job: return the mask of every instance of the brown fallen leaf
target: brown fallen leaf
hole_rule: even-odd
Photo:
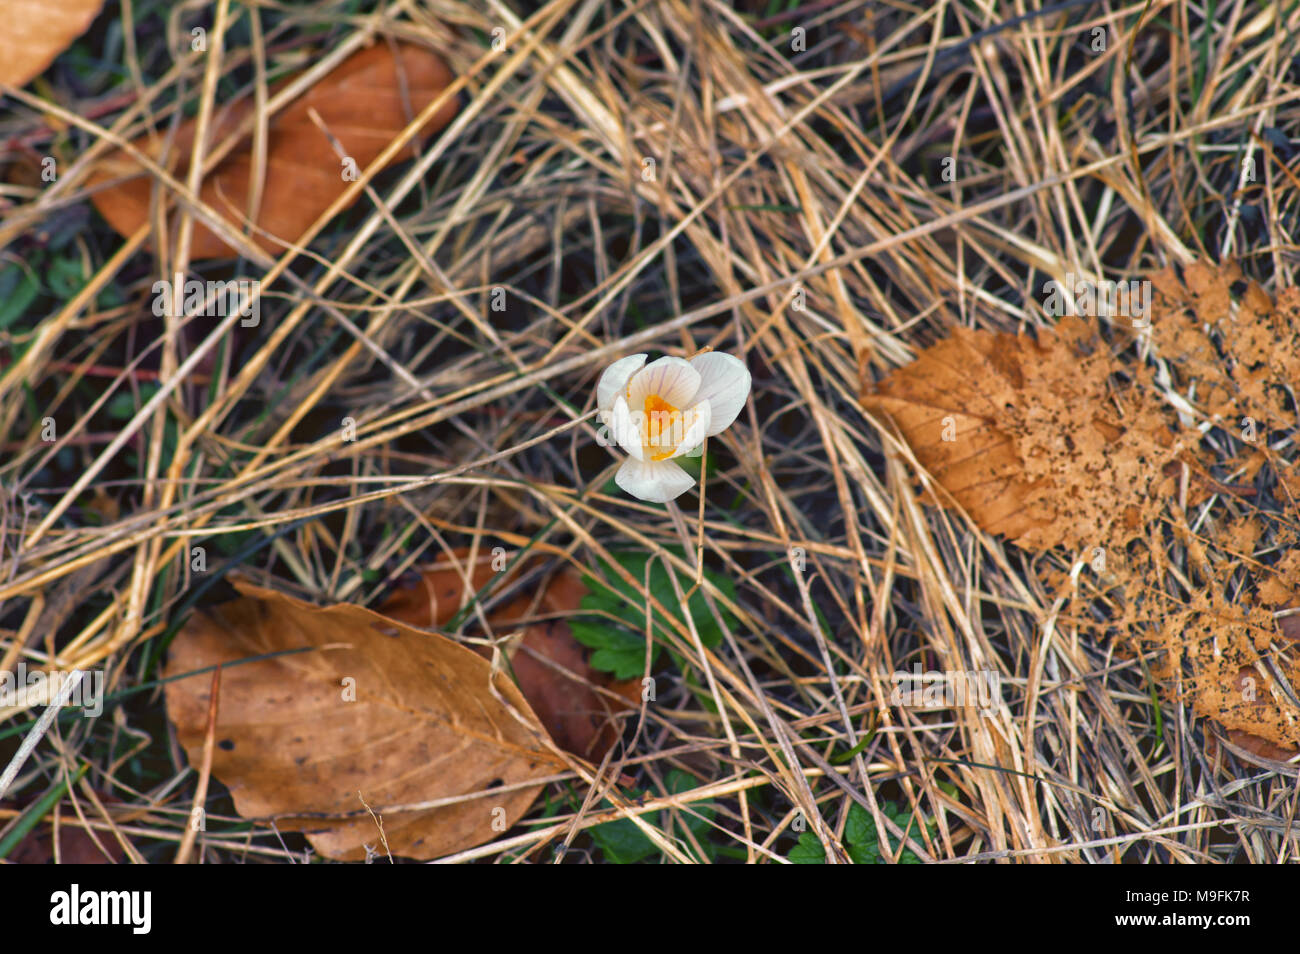
[[[342,178],[343,164],[329,139],[311,118],[313,109],[360,172],[368,166],[453,79],[443,60],[426,48],[396,42],[396,57],[383,41],[354,54],[269,120],[265,182],[249,239],[269,253],[278,255],[297,240],[350,184]],[[92,186],[135,174],[133,178],[91,193],[93,203],[115,230],[128,237],[149,220],[153,182],[128,153],[118,151],[105,158],[89,182]],[[200,198],[229,221],[236,232],[244,231],[255,174],[251,133],[202,182]],[[179,125],[165,165],[175,176],[184,177],[190,160],[197,123],[193,119]],[[255,107],[251,97],[216,112],[210,144],[218,143],[235,131]],[[198,259],[235,256],[236,252],[204,225],[196,221],[191,256]],[[420,130],[425,138],[447,125],[459,107],[452,99]],[[166,139],[141,138],[132,145],[157,160]],[[410,147],[397,155],[399,160],[414,155]],[[272,88],[272,93],[290,81],[286,79]]]
[[[1295,756],[1300,750],[1296,748],[1279,746],[1259,736],[1239,730],[1228,730],[1226,734],[1228,742],[1250,754],[1262,759],[1274,762],[1287,762]]]
[[[1207,418],[1238,439],[1234,459],[1224,459],[1200,446],[1200,459],[1187,462],[1187,510],[1216,513],[1204,527],[1219,529],[1204,541],[1183,531],[1188,567],[1196,584],[1185,605],[1170,614],[1158,631],[1157,646],[1166,652],[1158,670],[1165,680],[1165,695],[1188,703],[1200,715],[1217,723],[1228,743],[1250,756],[1283,762],[1300,752],[1300,707],[1294,697],[1300,690],[1300,615],[1274,619],[1274,613],[1296,607],[1300,586],[1300,537],[1295,530],[1292,466],[1269,447],[1269,431],[1291,429],[1296,419],[1291,394],[1300,375],[1300,288],[1278,288],[1275,300],[1234,261],[1198,263],[1153,274],[1152,346],[1168,370],[1172,387]],[[1236,516],[1219,517],[1209,497],[1233,495],[1251,503]],[[1254,593],[1240,591],[1236,567],[1246,566]],[[1234,484],[1221,484],[1208,473],[1211,466],[1235,476]],[[1162,571],[1153,565],[1130,588],[1140,588]],[[1254,482],[1265,465],[1273,474],[1257,488]],[[1186,519],[1175,513],[1174,526]]]
[[[1090,320],[1066,319],[1031,338],[959,328],[862,395],[867,409],[888,414],[918,460],[977,524],[1032,550],[1063,545],[1094,560],[1073,618],[1086,619],[1094,608],[1095,582],[1108,592],[1098,638],[1117,631],[1129,637],[1119,651],[1147,651],[1162,695],[1219,724],[1227,741],[1248,753],[1277,761],[1300,750],[1300,615],[1274,620],[1274,613],[1295,606],[1300,589],[1300,536],[1293,532],[1296,492],[1287,461],[1246,439],[1231,467],[1205,448],[1198,430],[1181,426],[1143,362],[1115,360],[1111,349],[1129,344],[1119,331],[1113,347]],[[1202,264],[1154,275],[1151,345],[1171,372],[1176,390],[1231,432],[1251,416],[1260,428],[1294,426],[1290,391],[1300,373],[1300,291],[1281,289],[1275,302],[1235,267]],[[1048,590],[1076,598],[1079,583],[1073,574],[1045,569]],[[1171,567],[1167,546],[1171,529],[1182,551],[1176,585],[1161,586]],[[1206,504],[1212,496],[1250,503],[1238,518]],[[1266,462],[1279,489],[1271,493],[1250,483]],[[1187,516],[1204,505],[1209,518],[1190,529]],[[1239,569],[1245,565],[1255,585],[1243,593]]]
[[[3,28],[0,32],[0,83],[21,87],[40,74],[79,36],[86,31],[101,9],[104,0],[10,0],[5,4]]]
[[[1215,723],[1227,741],[1248,754],[1282,762],[1300,752],[1300,708],[1291,697],[1300,687],[1300,615],[1274,615],[1295,607],[1300,589],[1300,563],[1289,554],[1268,567],[1254,561],[1256,546],[1265,551],[1294,544],[1293,532],[1285,525],[1269,527],[1267,541],[1261,540],[1258,514],[1248,513],[1237,519],[1226,521],[1217,529],[1219,537],[1251,558],[1253,588],[1243,587],[1237,560],[1193,541],[1188,546],[1186,574],[1191,589],[1185,600],[1152,599],[1152,581],[1160,576],[1150,563],[1139,566],[1116,597],[1117,605],[1127,604],[1157,625],[1149,629],[1133,626],[1143,649],[1150,651],[1150,667],[1163,697],[1191,707],[1198,715]],[[1207,750],[1214,751],[1214,734],[1206,731]]]
[[[1254,635],[1254,652],[1272,657],[1273,666],[1240,665],[1235,672],[1224,673],[1203,657],[1211,654],[1208,646],[1202,650],[1201,669],[1212,677],[1203,680],[1193,700],[1196,710],[1222,724],[1230,742],[1250,753],[1268,760],[1284,762],[1300,753],[1300,712],[1282,687],[1277,684],[1279,675],[1289,683],[1292,692],[1300,690],[1300,622],[1300,615],[1278,620],[1275,632],[1262,625]],[[1239,647],[1230,644],[1213,648],[1220,658],[1227,652],[1230,661],[1226,668],[1231,670],[1239,656]],[[1275,655],[1271,648],[1276,644],[1284,649]]]
[[[445,625],[456,616],[472,594],[479,591],[491,581],[498,572],[492,565],[498,560],[488,549],[481,547],[470,564],[470,548],[455,548],[450,557],[441,556],[431,564],[421,567],[414,582],[394,588],[376,609],[384,615],[421,628],[437,628]]]
[[[238,598],[196,613],[173,641],[166,668],[168,679],[220,663],[224,665],[212,773],[230,789],[237,811],[246,818],[285,814],[278,827],[303,831],[319,854],[337,860],[362,860],[368,844],[382,856],[386,846],[392,853],[427,861],[489,841],[522,817],[541,788],[534,780],[563,769],[562,761],[546,746],[544,729],[515,685],[501,672],[494,679],[496,695],[489,688],[490,663],[459,644],[351,604],[320,608],[275,592],[237,581]],[[198,764],[207,722],[207,675],[199,675],[166,684],[168,712],[192,764]],[[457,798],[522,784],[526,787],[428,809],[381,812],[382,830],[365,809]],[[249,657],[305,647],[309,652],[238,664]]]
[[[1015,336],[954,328],[952,335],[922,352],[915,362],[894,372],[861,399],[869,410],[891,415],[919,461],[969,514],[990,533],[1002,534],[1014,540],[1049,525],[1051,514],[1031,504],[1032,485],[1025,479],[1025,472],[1010,436],[997,427],[1002,393],[1015,385],[987,353],[1002,354],[1020,348]]]
[[[126,859],[121,846],[111,832],[97,829],[93,836],[77,823],[65,822],[59,825],[59,863],[79,865],[88,864],[118,864]],[[53,826],[43,821],[21,839],[7,857],[7,861],[17,864],[50,864],[55,863]],[[0,806],[8,808],[17,806],[11,802],[2,802]],[[112,801],[106,796],[100,795],[103,801]]]
[[[1159,467],[1171,456],[1164,420],[1149,389],[1134,387],[1120,394],[1112,377],[1119,368],[1093,322],[1068,317],[1036,337],[959,328],[861,395],[866,409],[891,416],[918,460],[980,527],[1030,549],[1044,550],[1060,544],[1075,550],[1117,545],[1144,521],[1120,519],[1133,508],[1143,511],[1164,476]]]
[[[576,612],[586,589],[578,574],[566,569],[551,578],[534,611],[532,595],[522,596],[490,614],[489,621],[499,636],[521,627],[524,631],[511,656],[511,667],[521,690],[557,745],[585,759],[598,762],[622,734],[617,716],[627,711],[631,699],[639,698],[640,680],[618,682],[588,666],[588,651],[574,639],[564,619],[523,621],[534,615]],[[460,608],[465,589],[462,574],[448,559],[423,568],[416,583],[396,589],[378,609],[385,615],[422,628],[439,627],[451,620]],[[483,588],[495,574],[491,554],[479,554],[470,582],[475,592]],[[470,556],[468,548],[454,550],[455,560],[465,567]],[[602,687],[623,698],[620,704],[596,691]]]
[[[1249,417],[1258,431],[1294,427],[1295,416],[1289,392],[1300,378],[1300,288],[1280,288],[1275,302],[1256,281],[1246,279],[1238,263],[1228,260],[1221,264],[1198,262],[1183,268],[1181,277],[1171,266],[1153,275],[1152,341],[1173,374],[1178,390],[1213,419],[1217,417],[1229,431],[1239,431]]]

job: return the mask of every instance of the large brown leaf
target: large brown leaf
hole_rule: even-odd
[[[346,604],[320,608],[272,591],[237,582],[241,597],[195,614],[173,642],[165,673],[170,677],[224,663],[212,773],[230,789],[237,809],[245,817],[318,812],[335,816],[375,808],[463,796],[522,783],[554,773],[562,764],[545,746],[545,731],[514,684],[501,672],[495,678],[496,693],[528,724],[522,724],[489,689],[489,661],[448,638],[421,632],[361,607]],[[392,854],[427,860],[490,841],[524,814],[541,787],[531,786],[432,809],[382,813],[383,830]],[[279,827],[303,830],[322,856],[343,860],[363,859],[367,843],[382,853],[379,828],[368,814],[353,818],[277,820]],[[209,677],[197,676],[166,684],[167,708],[192,765],[199,762],[207,721]],[[248,657],[305,647],[312,651],[234,666]],[[355,688],[355,701],[347,701],[348,686]]]
[[[918,460],[984,530],[1016,539],[1048,523],[1051,514],[1030,509],[1032,488],[1011,437],[998,427],[1001,410],[999,395],[1015,385],[991,357],[1018,353],[1023,345],[1015,336],[955,328],[952,335],[922,352],[915,362],[895,372],[862,397],[866,408],[892,416]]]
[[[1118,366],[1093,322],[1069,318],[1033,337],[959,328],[861,395],[864,407],[891,417],[921,465],[979,526],[1028,548],[1116,546],[1136,525],[1130,515],[1148,506],[1165,475],[1158,469],[1172,455],[1159,406],[1149,388],[1129,387],[1122,391],[1113,376]]]
[[[641,692],[640,680],[617,681],[590,668],[587,650],[574,639],[564,619],[534,619],[541,616],[567,614],[577,611],[586,589],[578,574],[567,569],[553,576],[537,599],[525,594],[490,614],[489,621],[499,635],[518,629],[523,630],[511,656],[511,669],[523,693],[557,745],[588,760],[599,761],[622,733],[618,718]],[[482,589],[497,572],[492,566],[495,558],[482,550],[471,572],[468,567],[469,549],[454,550],[454,563],[446,559],[422,568],[416,583],[396,589],[378,609],[385,615],[422,628],[443,626],[457,614],[466,591],[459,565],[468,571],[474,591]],[[615,701],[597,690],[606,689],[621,697]]]
[[[4,19],[0,31],[0,83],[21,87],[44,71],[56,57],[90,26],[102,7],[103,0],[8,0],[4,5]]]
[[[284,243],[294,243],[350,184],[342,178],[343,165],[331,142],[309,115],[313,109],[361,173],[453,79],[446,65],[434,52],[409,44],[398,42],[396,58],[386,43],[380,42],[349,57],[333,71],[269,120],[266,177],[255,219],[257,227],[280,241],[251,230],[250,239],[272,255],[284,252]],[[117,152],[106,158],[90,181],[93,185],[136,174],[133,178],[92,194],[93,203],[115,230],[127,237],[149,220],[153,181],[127,153]],[[205,178],[199,193],[205,203],[228,219],[236,231],[243,231],[255,176],[251,134]],[[188,167],[196,129],[193,119],[178,127],[165,167],[182,179]],[[213,118],[213,145],[235,131],[254,108],[251,98],[221,109]],[[191,254],[196,259],[234,256],[236,252],[204,225],[196,223]],[[426,137],[446,125],[458,109],[452,99],[420,131]],[[154,141],[144,138],[133,143],[140,151],[157,160],[165,141],[162,136]],[[398,155],[399,159],[413,155],[409,149]]]

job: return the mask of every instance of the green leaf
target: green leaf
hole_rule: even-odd
[[[825,864],[824,848],[813,833],[806,831],[799,836],[798,844],[787,854],[787,859],[793,864]]]
[[[595,621],[575,620],[570,621],[570,629],[575,639],[583,645],[593,650],[589,664],[599,671],[612,673],[617,680],[629,679],[643,674],[645,665],[645,641],[621,627],[605,620]]]
[[[595,826],[589,830],[594,842],[603,852],[606,860],[615,864],[635,864],[653,855],[659,850],[630,819],[619,819],[614,821]]]
[[[660,850],[630,819],[620,819],[592,827],[589,832],[597,846],[601,848],[606,861],[617,864],[634,864],[659,854]],[[705,839],[711,827],[709,821],[716,816],[716,811],[711,802],[693,803],[690,811],[683,810],[677,813],[712,859],[715,847]],[[696,783],[692,776],[680,770],[671,770],[665,778],[665,788],[671,794],[681,794],[694,788]],[[669,825],[670,812],[659,811],[645,815],[646,822],[672,835]]]
[[[846,820],[843,839],[850,859],[856,864],[884,864],[885,860],[882,855],[879,844],[879,834],[871,814],[861,805],[855,802],[850,805]],[[823,848],[814,833],[804,831],[786,858],[793,863],[824,863],[825,857]],[[894,802],[882,802],[879,807],[882,813],[907,833],[912,823],[912,813],[904,811]],[[909,849],[904,849],[898,861],[903,864],[920,864],[920,859]],[[891,852],[896,851],[896,840],[890,834]],[[929,820],[926,827],[932,831],[935,826],[934,820]],[[915,833],[915,825],[909,835]]]
[[[120,391],[108,400],[104,410],[113,421],[125,421],[130,419],[138,410],[142,406],[156,394],[161,386],[153,382],[146,382],[139,385],[139,398],[129,390]]]
[[[852,862],[858,865],[883,864],[884,860],[881,856],[877,845],[873,843],[869,845],[847,845],[847,852]]]
[[[855,801],[849,808],[844,837],[851,844],[863,844],[876,843],[876,830],[874,822],[867,810]]]
[[[689,811],[684,809],[678,813],[696,838],[704,847],[705,837],[711,828],[710,821],[716,816],[716,811],[712,806],[712,802],[693,803]],[[665,781],[667,790],[673,794],[681,794],[695,788],[696,780],[684,771],[674,769],[669,771]]]
[[[47,280],[55,298],[62,301],[73,298],[86,283],[82,262],[75,258],[56,258],[51,259],[47,273]]]
[[[12,323],[21,318],[40,292],[40,283],[34,273],[12,265],[0,273],[0,330],[4,330]]]
[[[621,660],[624,672],[629,672],[633,639],[638,648],[636,670],[621,678],[628,678],[643,671],[646,602],[639,585],[633,586],[619,576],[611,566],[605,566],[603,577],[587,576],[583,580],[589,590],[580,603],[581,610],[604,615],[600,622],[606,633],[599,637],[590,629],[585,631],[590,642],[578,636],[579,641],[597,650],[611,650],[592,657],[591,666],[602,671],[614,671],[610,667]],[[660,560],[643,551],[620,551],[612,554],[614,561],[636,581],[645,581],[649,561],[649,592],[667,611],[670,617],[685,625],[672,579]],[[703,593],[697,590],[688,601],[687,606],[703,644],[712,649],[723,639],[723,631],[710,611]],[[666,642],[674,626],[658,610],[651,608],[651,626],[656,639]],[[707,569],[704,576],[729,599],[734,599],[736,589],[729,578]],[[690,589],[694,579],[680,571],[675,571],[682,594]],[[720,610],[729,628],[736,624],[733,615]],[[677,557],[684,556],[681,548],[670,548]],[[609,634],[615,632],[622,633],[621,638]]]
[[[837,765],[846,764],[867,747],[875,736],[877,730],[873,729],[855,745],[842,754],[834,755],[829,759],[831,763]]]

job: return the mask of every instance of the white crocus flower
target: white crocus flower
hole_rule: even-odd
[[[645,501],[661,503],[673,500],[694,485],[694,480],[673,459],[682,456],[699,456],[705,438],[719,433],[732,424],[745,404],[751,385],[751,376],[743,362],[732,355],[707,351],[688,360],[666,356],[647,365],[645,353],[621,358],[605,370],[597,385],[598,418],[609,428],[615,441],[629,455],[616,474],[615,481],[626,492]]]

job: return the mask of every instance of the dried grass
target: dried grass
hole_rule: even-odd
[[[38,793],[90,761],[58,817],[160,861],[183,839],[196,778],[169,734],[155,686],[157,655],[195,584],[187,548],[243,532],[240,572],[316,600],[374,603],[406,568],[460,545],[529,547],[582,569],[620,545],[666,553],[681,535],[660,508],[603,492],[612,467],[590,417],[595,378],[611,359],[641,349],[688,354],[707,345],[744,356],[756,379],[750,407],[710,452],[704,535],[708,563],[736,581],[735,628],[715,652],[678,633],[695,688],[678,679],[643,710],[634,748],[551,783],[583,806],[544,817],[539,802],[525,831],[446,860],[549,860],[603,819],[713,803],[712,839],[752,863],[784,859],[800,814],[836,861],[850,803],[866,807],[896,859],[904,846],[924,861],[1277,862],[1296,858],[1296,770],[1205,753],[1210,727],[1186,706],[1154,697],[1143,663],[1081,633],[1040,579],[1075,567],[1080,553],[1033,557],[922,501],[907,450],[858,401],[860,385],[906,362],[956,324],[1011,333],[1045,326],[1040,287],[1051,278],[1142,278],[1163,267],[1234,255],[1270,290],[1293,285],[1297,173],[1266,131],[1300,139],[1293,6],[1230,4],[1208,25],[1193,4],[950,4],[811,3],[785,11],[714,2],[557,0],[543,6],[439,0],[385,4],[372,16],[335,3],[264,11],[253,43],[228,42],[214,70],[199,56],[161,56],[141,34],[127,50],[131,95],[114,114],[91,109],[111,85],[106,68],[72,86],[56,64],[59,109],[25,93],[2,124],[9,139],[51,149],[62,122],[72,163],[49,188],[9,187],[0,236],[18,262],[34,229],[85,204],[85,180],[96,156],[169,118],[178,100],[206,99],[229,68],[239,86],[289,64],[317,77],[376,31],[448,51],[463,108],[444,135],[404,170],[371,183],[361,211],[323,226],[312,247],[270,259],[249,242],[245,277],[262,281],[262,326],[251,334],[188,317],[144,324],[151,279],[187,268],[184,246],[143,256],[144,233],[122,241],[98,225],[77,240],[89,283],[41,320],[0,333],[12,363],[1,372],[0,627],[3,661],[105,668],[121,704],[102,719],[59,721],[15,788]],[[1003,699],[991,713],[889,706],[891,673],[913,667],[999,673]],[[270,825],[246,832],[214,810],[196,849],[208,860],[294,859]],[[135,394],[131,419],[108,429],[86,394]],[[622,774],[659,796],[602,813],[599,804]],[[673,861],[701,858],[679,824],[654,839]],[[937,823],[905,833],[881,811],[887,799]],[[698,779],[692,792],[666,795],[662,778],[674,766]],[[39,438],[45,416],[60,423],[57,449]],[[115,286],[129,303],[107,308],[96,297]],[[4,729],[26,726],[32,713],[6,711]],[[695,498],[685,497],[687,532],[698,531]],[[341,441],[341,418],[355,418],[357,441]],[[506,289],[507,311],[491,311],[492,289]]]

